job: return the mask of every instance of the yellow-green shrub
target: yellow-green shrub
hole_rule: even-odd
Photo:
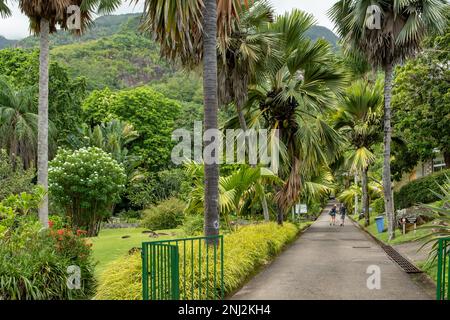
[[[285,245],[294,240],[300,229],[295,225],[290,223],[285,223],[282,227],[273,222],[246,226],[233,233],[224,236],[224,286],[225,294],[230,293],[237,289],[261,266],[269,261],[272,257],[280,252]],[[142,270],[140,253],[129,256],[125,256],[111,263],[100,278],[100,283],[96,299],[107,299],[134,300],[142,298],[141,276]],[[198,259],[194,258],[194,292],[191,296],[192,285],[189,279],[185,284],[182,277],[180,277],[180,290],[181,298],[194,299],[199,297],[198,287],[201,282],[201,288],[208,286],[210,294],[219,290],[218,285],[214,286],[213,277],[213,264],[209,263],[209,278],[206,280],[206,255],[203,254],[200,272]],[[180,262],[184,260],[182,243],[179,250],[180,256]],[[191,268],[186,268],[186,278],[191,279]],[[190,267],[191,259],[190,253],[186,258],[186,264]],[[194,246],[194,256],[198,258],[198,246]],[[186,252],[192,252],[189,241],[186,246]],[[304,229],[308,224],[302,224],[299,228]],[[186,286],[186,296],[184,296],[184,286]],[[202,280],[198,279],[201,270]],[[182,265],[179,272],[183,273]],[[212,253],[210,248],[210,262]],[[201,249],[204,254],[205,247]],[[202,289],[203,295],[206,289]]]

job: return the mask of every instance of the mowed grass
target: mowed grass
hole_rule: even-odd
[[[156,231],[156,233],[163,233],[168,235],[163,235],[156,238],[152,237],[142,232],[148,229],[140,228],[123,228],[119,229],[102,229],[98,237],[93,237],[89,239],[93,246],[93,259],[98,263],[96,267],[96,274],[97,276],[101,274],[109,263],[122,256],[127,254],[129,250],[135,247],[141,248],[142,242],[163,240],[180,236],[183,232],[179,229],[164,230]],[[121,238],[125,236],[129,236],[126,238]]]
[[[370,233],[378,239],[385,243],[390,244],[399,244],[412,241],[415,241],[431,233],[431,229],[422,227],[431,225],[431,222],[417,227],[416,232],[410,231],[403,235],[401,230],[395,229],[395,238],[391,241],[388,240],[388,232],[386,231],[379,234],[377,228],[375,221],[375,215],[370,218],[370,225],[365,229]],[[358,220],[354,217],[355,222],[356,221],[364,228],[364,219]],[[384,222],[384,227],[387,231],[387,220],[385,217]]]

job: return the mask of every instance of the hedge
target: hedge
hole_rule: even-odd
[[[291,223],[285,223],[282,227],[272,222],[243,227],[235,232],[224,236],[224,286],[225,294],[229,294],[242,286],[249,277],[260,267],[268,262],[277,254],[282,250],[285,245],[293,241],[296,237],[299,231],[299,227]],[[140,252],[136,254],[125,256],[111,263],[100,277],[100,284],[95,299],[104,300],[138,300],[142,299],[141,274],[142,273]],[[188,289],[188,299],[197,298],[197,290],[194,290],[194,296],[191,297]],[[305,223],[300,225],[300,229],[306,228],[310,223]],[[198,263],[197,259],[194,259],[195,271]],[[204,281],[204,273],[201,282],[214,283],[211,281]],[[212,278],[212,271],[210,275]]]
[[[440,192],[439,185],[443,184],[446,180],[446,176],[450,176],[450,168],[413,181],[407,184],[401,188],[398,192],[394,193],[394,200],[395,208],[398,209],[408,208],[419,203],[430,203],[439,200],[437,196],[433,191],[438,193]]]

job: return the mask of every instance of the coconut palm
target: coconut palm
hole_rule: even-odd
[[[334,94],[340,91],[345,78],[334,63],[330,46],[326,41],[321,40],[313,42],[305,37],[305,33],[314,23],[312,16],[298,10],[293,11],[277,18],[275,22],[269,26],[269,30],[277,34],[279,38],[278,47],[279,54],[277,58],[279,63],[271,64],[275,67],[266,70],[261,76],[257,85],[250,89],[248,103],[245,108],[250,121],[248,126],[279,130],[280,170],[280,177],[284,180],[284,184],[278,190],[276,197],[278,209],[278,223],[282,223],[286,212],[299,200],[305,181],[310,181],[322,167],[327,165],[327,161],[334,157],[339,147],[340,138],[336,132],[322,119],[321,114],[329,109]],[[275,142],[272,138],[270,144]]]
[[[14,89],[5,79],[0,78],[0,148],[6,149],[11,159],[15,159],[18,155],[22,160],[24,168],[29,168],[36,164],[37,153],[38,119],[35,97],[35,88],[31,87],[18,90]],[[50,122],[50,134],[51,142],[53,142],[55,130],[54,126]]]
[[[160,45],[161,55],[172,60],[180,61],[184,67],[194,67],[203,62],[204,124],[204,130],[217,130],[218,124],[217,115],[218,111],[217,70],[217,36],[222,41],[226,42],[231,31],[231,23],[238,15],[243,3],[248,7],[248,0],[188,0],[184,1],[170,0],[166,1],[154,0],[144,0],[144,10],[141,28],[151,33]],[[205,221],[205,236],[217,235],[219,231],[217,225],[219,218],[219,193],[218,189],[219,177],[218,163],[204,165],[205,175],[205,196],[204,209]],[[215,142],[211,141],[205,143],[205,148]]]
[[[335,129],[339,130],[344,137],[345,135],[350,147],[350,152],[348,155],[348,165],[350,173],[354,174],[358,172],[362,172],[362,194],[363,210],[365,214],[365,224],[369,225],[368,172],[370,164],[374,161],[375,157],[372,149],[375,144],[381,142],[383,137],[382,124],[382,111],[383,95],[381,82],[372,85],[365,81],[361,80],[354,83],[339,100],[337,113],[334,117]]]
[[[40,67],[39,73],[38,134],[37,148],[38,158],[37,162],[38,176],[37,183],[43,186],[45,190],[48,190],[48,90],[49,64],[49,34],[57,31],[56,25],[60,25],[63,30],[68,28],[68,15],[67,11],[69,6],[77,4],[80,8],[80,30],[74,30],[78,33],[82,32],[92,21],[92,17],[93,13],[98,12],[109,13],[116,9],[120,4],[122,0],[91,0],[87,1],[83,0],[18,0],[20,10],[30,19],[30,29],[36,34],[40,34],[40,53],[39,57]],[[44,227],[48,227],[48,196],[45,197],[39,209],[39,217]]]
[[[445,11],[448,6],[446,0],[339,0],[329,11],[329,15],[336,25],[338,33],[342,37],[345,47],[360,51],[375,68],[381,67],[385,73],[384,96],[384,151],[383,180],[385,207],[388,218],[388,231],[390,240],[395,237],[394,228],[395,221],[391,182],[391,171],[390,167],[392,130],[391,125],[391,98],[393,71],[396,64],[413,55],[419,50],[421,42],[427,32],[443,30],[447,22],[445,15]],[[368,18],[373,18],[368,12],[369,6],[377,5],[380,16],[380,26],[368,28]]]

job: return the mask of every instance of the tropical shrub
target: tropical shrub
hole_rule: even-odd
[[[189,236],[193,236],[202,233],[204,226],[204,217],[201,215],[186,215],[184,220],[183,223],[182,227],[181,227],[185,234]]]
[[[85,230],[89,236],[95,236],[98,234],[101,222],[111,215],[115,203],[119,201],[126,182],[126,175],[122,166],[117,163],[109,154],[98,148],[94,147],[89,148],[84,148],[74,151],[60,150],[55,159],[50,162],[49,175],[49,190],[54,201],[64,208],[72,227]]]
[[[224,286],[225,294],[229,294],[244,284],[248,277],[254,273],[257,269],[268,262],[281,251],[284,246],[294,240],[299,230],[294,224],[286,223],[282,226],[271,222],[243,227],[233,233],[224,236],[224,279]],[[95,299],[137,300],[142,298],[141,288],[142,274],[141,258],[140,254],[133,254],[119,259],[111,263],[100,277],[100,284]],[[199,275],[195,274],[195,284],[200,283],[204,289],[206,283],[213,285],[213,272],[209,272],[210,279],[206,280],[203,272],[203,278],[199,280]],[[194,290],[194,296],[190,297],[190,291],[191,282],[186,282],[188,298],[197,298],[198,290]],[[198,270],[198,259],[193,259],[194,270]],[[186,263],[191,263],[191,256],[186,256]],[[183,278],[179,286],[184,287]],[[300,228],[304,228],[309,224],[303,224]],[[211,292],[217,288],[210,287]],[[179,253],[183,255],[183,249]],[[203,260],[202,266],[206,265]],[[198,256],[194,251],[194,256]]]
[[[126,121],[132,124],[140,136],[130,146],[131,153],[139,156],[144,162],[147,168],[153,171],[159,171],[167,166],[170,161],[171,150],[174,144],[171,139],[172,132],[175,128],[175,122],[180,114],[180,105],[175,101],[166,98],[162,95],[147,87],[140,87],[131,89],[113,92],[108,89],[100,91],[94,91],[85,101],[83,105],[83,109],[87,122],[92,125],[98,124],[115,119]]]
[[[149,229],[153,230],[172,229],[182,224],[184,216],[184,211],[186,204],[182,201],[176,198],[171,198],[161,202],[160,204],[151,207],[143,212],[142,226]]]
[[[402,187],[399,191],[394,194],[394,202],[396,209],[400,209],[407,208],[420,203],[430,203],[439,200],[437,193],[441,192],[440,191],[439,185],[443,185],[446,180],[446,176],[450,176],[450,170],[447,169],[413,181],[409,183]]]
[[[132,180],[127,188],[127,197],[133,206],[139,208],[143,208],[154,205],[171,197],[176,197],[185,200],[188,198],[188,191],[190,188],[190,179],[183,169],[172,169],[170,170],[166,170],[154,173],[144,173],[142,178]]]
[[[378,214],[385,212],[384,202],[384,198],[382,197],[373,201],[371,206],[374,212]]]
[[[58,229],[52,219],[49,223],[50,229],[43,229],[37,217],[37,209],[45,193],[43,189],[37,188],[30,194],[23,193],[19,195],[12,195],[0,203],[0,300],[23,300],[80,299],[89,299],[95,291],[96,283],[94,276],[94,264],[91,258],[91,247],[84,237],[84,232],[80,230],[73,232],[67,229]],[[80,268],[80,288],[70,289],[67,285],[69,266],[76,266]]]
[[[26,170],[23,169],[21,158],[17,157],[12,160],[5,150],[0,149],[0,201],[7,197],[8,195],[13,194],[18,194],[22,192],[30,192],[33,186],[32,181],[35,175],[35,172],[33,168]]]

